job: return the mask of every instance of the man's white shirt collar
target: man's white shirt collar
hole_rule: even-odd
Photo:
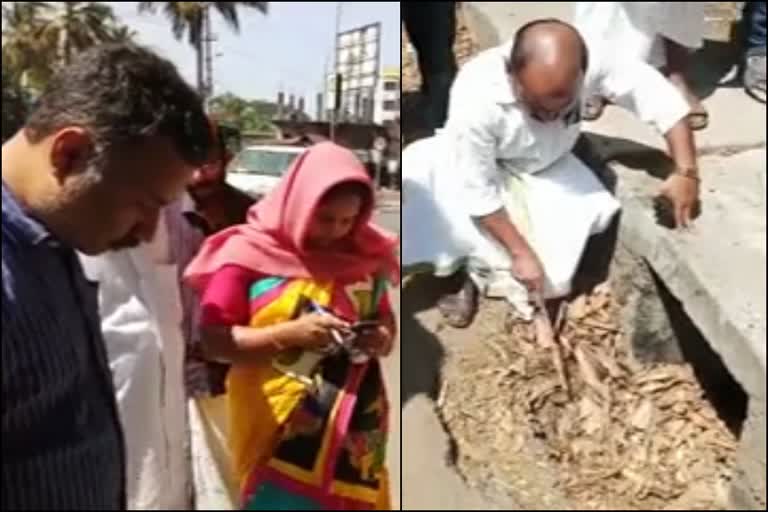
[[[518,99],[515,94],[510,78],[507,72],[507,64],[512,48],[512,40],[498,46],[491,50],[497,59],[499,65],[492,70],[493,76],[489,77],[494,99],[498,104],[507,105],[518,103]]]

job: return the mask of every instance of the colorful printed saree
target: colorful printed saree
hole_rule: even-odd
[[[241,483],[241,506],[250,510],[389,510],[389,493],[385,463],[388,416],[388,407],[381,369],[377,360],[362,364],[351,364],[345,354],[316,357],[317,364],[309,379],[300,379],[280,369],[293,354],[285,353],[263,364],[233,367],[229,377],[230,438],[235,470]],[[299,315],[308,300],[326,307],[347,319],[354,320],[374,317],[379,310],[382,285],[376,280],[335,289],[332,284],[299,279],[268,278],[260,280],[251,287],[251,326],[264,326],[292,319]]]

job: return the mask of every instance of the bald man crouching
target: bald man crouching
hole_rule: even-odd
[[[457,293],[445,296],[437,305],[450,325],[467,327],[476,311],[478,294],[507,299],[520,313],[530,314],[530,299],[533,294],[545,299],[566,296],[588,238],[605,230],[620,207],[617,201],[571,152],[580,132],[580,110],[583,99],[597,93],[632,111],[663,133],[677,170],[664,182],[660,193],[671,201],[678,225],[688,225],[700,193],[693,138],[685,118],[690,108],[681,94],[657,71],[642,61],[606,62],[592,61],[577,30],[558,20],[537,20],[522,27],[510,43],[482,52],[461,69],[451,90],[448,118],[445,129],[436,135],[408,146],[403,153],[403,264],[406,270],[426,264],[439,276],[455,276]]]

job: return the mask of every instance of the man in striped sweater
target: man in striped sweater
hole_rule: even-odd
[[[206,159],[212,139],[199,98],[170,63],[141,48],[128,45],[104,45],[81,54],[53,78],[23,129],[2,147],[2,479],[0,506],[3,510],[25,509],[112,510],[125,508],[125,451],[99,319],[95,285],[87,280],[74,250],[93,255],[133,246],[153,238],[161,209],[176,200],[196,167]]]

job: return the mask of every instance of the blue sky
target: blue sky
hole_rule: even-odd
[[[314,95],[320,91],[326,62],[332,63],[333,36],[335,25],[336,2],[270,2],[270,13],[266,17],[253,9],[241,9],[241,35],[236,35],[228,28],[217,14],[213,14],[213,29],[219,40],[215,43],[215,52],[223,54],[214,60],[215,93],[232,92],[245,98],[274,100],[280,87],[287,93],[307,96],[307,111],[314,112]],[[138,14],[137,2],[109,2],[119,19],[139,33],[139,42],[152,48],[173,61],[192,84],[195,80],[195,57],[189,44],[177,42],[171,34],[169,24],[162,14]],[[382,61],[385,66],[400,66],[400,2],[343,2],[341,24],[342,30],[374,22],[382,22]]]

